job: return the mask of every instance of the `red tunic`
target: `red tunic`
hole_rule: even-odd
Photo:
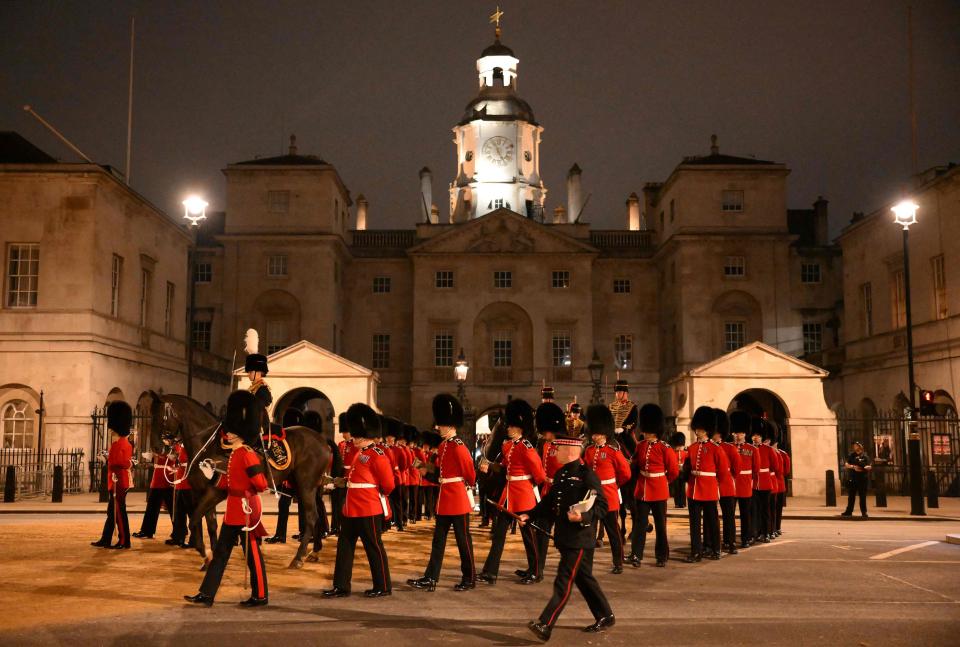
[[[780,492],[786,492],[786,478],[791,475],[792,467],[792,463],[788,453],[778,448],[777,451],[781,460],[782,468],[777,472],[777,477],[780,487]]]
[[[500,499],[500,504],[505,505],[508,510],[515,513],[526,512],[534,508],[539,499],[539,494],[534,486],[545,481],[546,477],[542,463],[533,445],[527,440],[520,438],[516,440],[509,439],[503,442],[500,462],[506,472],[507,484]]]
[[[634,493],[635,499],[649,502],[660,501],[666,501],[669,497],[669,484],[675,480],[679,473],[679,465],[676,453],[670,446],[659,440],[650,441],[644,439],[638,446],[632,461],[638,465],[639,471]]]
[[[347,517],[363,517],[381,515],[390,516],[390,509],[385,498],[395,488],[395,476],[385,448],[372,444],[357,453],[348,477],[346,500],[343,506],[343,515]]]
[[[130,470],[132,466],[132,447],[126,437],[121,437],[112,443],[109,451],[107,460],[108,474],[108,491],[114,491],[115,487],[125,492],[130,486]]]
[[[352,441],[344,441],[346,440],[340,442],[339,446],[344,467],[344,473],[347,474],[350,470],[354,459],[357,453],[356,447]]]
[[[553,441],[545,441],[541,449],[541,461],[543,465],[546,478],[541,490],[541,496],[546,496],[553,482],[553,477],[559,469],[561,465],[557,457],[557,450]]]
[[[771,493],[779,493],[785,491],[785,480],[782,474],[782,459],[778,450],[769,446],[770,452],[772,486]]]
[[[176,443],[174,448],[177,453],[177,457],[175,477],[178,482],[175,487],[176,490],[188,490],[192,489],[188,478],[184,478],[186,470],[189,464],[188,456],[182,443]]]
[[[740,468],[739,455],[736,447],[733,443],[723,442],[718,445],[726,456],[728,464],[728,469],[721,472],[718,475],[720,482],[720,498],[736,497],[736,477]]]
[[[424,459],[422,451],[417,447],[406,446],[406,448],[408,455],[408,462],[409,466],[407,471],[408,477],[408,484],[412,486],[419,486],[421,483],[421,476],[416,466],[415,467],[417,461],[423,462]]]
[[[725,454],[719,446],[709,441],[693,443],[689,448],[690,475],[687,487],[687,495],[689,499],[700,501],[718,501],[720,497],[718,474],[723,471],[729,472],[729,464]]]
[[[173,473],[167,473],[167,465],[173,466],[171,454],[173,450],[171,449],[171,453],[155,453],[153,459],[154,467],[150,485],[150,489],[167,489],[171,487],[171,482],[174,477]]]
[[[460,438],[454,437],[442,442],[438,450],[439,490],[437,497],[436,514],[441,515],[462,515],[472,513],[472,509],[466,488],[475,484],[476,478],[474,464],[468,449]]]
[[[757,461],[757,477],[753,485],[753,489],[763,491],[770,491],[773,487],[773,477],[771,468],[775,468],[771,465],[772,455],[772,448],[767,445],[755,445],[756,450],[754,459]]]
[[[628,481],[631,475],[629,464],[621,451],[607,444],[601,445],[592,444],[586,448],[584,455],[584,463],[596,473],[604,490],[604,496],[607,502],[608,512],[618,511],[621,501],[619,487]]]
[[[739,498],[748,498],[752,497],[753,485],[759,474],[759,468],[758,451],[756,447],[748,443],[735,444],[738,453],[739,463],[739,469],[736,478],[736,496]]]
[[[257,538],[268,534],[262,523],[262,506],[259,493],[267,489],[267,483],[260,457],[253,449],[244,444],[232,451],[228,460],[227,472],[220,481],[219,487],[226,489],[228,494],[224,524],[237,525],[248,528],[252,527],[252,531]],[[250,512],[244,509],[245,502]]]

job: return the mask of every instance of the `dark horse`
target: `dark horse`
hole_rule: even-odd
[[[195,528],[206,515],[214,513],[216,505],[226,498],[226,491],[213,486],[197,467],[201,459],[209,459],[220,469],[226,469],[228,453],[221,447],[219,437],[212,438],[218,433],[218,422],[199,403],[185,396],[165,395],[159,397],[161,403],[153,405],[170,421],[165,424],[165,428],[176,427],[193,466],[188,475],[197,495],[191,526]],[[328,465],[336,468],[339,461],[335,446],[327,442],[328,428],[320,433],[308,427],[294,426],[285,429],[285,436],[291,455],[289,465],[282,471],[270,466],[267,473],[269,486],[276,488],[285,480],[294,487],[301,507],[304,511],[304,526],[301,531],[300,544],[297,552],[290,564],[289,568],[302,568],[317,521],[316,492],[321,485]],[[264,411],[262,429],[270,428]],[[201,538],[200,552],[206,557]],[[203,411],[206,416],[200,415],[197,410]]]

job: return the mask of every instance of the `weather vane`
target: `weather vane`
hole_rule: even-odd
[[[500,9],[499,5],[497,5],[496,10],[490,17],[490,22],[495,24],[495,35],[498,40],[501,34],[500,22],[501,18],[504,14]]]

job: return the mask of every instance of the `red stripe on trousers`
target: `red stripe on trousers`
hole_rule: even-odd
[[[371,519],[371,526],[375,543],[381,562],[381,574],[383,581],[384,590],[387,590],[389,584],[386,580],[386,570],[382,552],[380,549],[380,544],[381,544],[379,536],[376,532],[373,516]]]
[[[559,605],[552,615],[547,625],[552,627],[557,616],[564,607],[569,597],[583,553],[583,548],[579,552],[578,557],[571,572],[570,578],[568,582],[567,589]]]
[[[247,540],[252,551],[251,556],[253,563],[257,582],[258,594],[256,597],[261,598],[265,597],[263,583],[262,560],[259,551],[258,543],[256,537],[250,540],[249,535],[249,530]]]
[[[470,557],[472,577],[472,580],[476,580],[475,564],[472,549],[472,543],[470,535],[468,519],[469,521],[469,513],[461,518],[464,524],[465,542],[466,540],[467,551]]]

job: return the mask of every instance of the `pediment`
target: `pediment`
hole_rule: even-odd
[[[513,254],[596,253],[596,248],[580,240],[554,230],[550,225],[541,224],[506,209],[501,209],[455,227],[408,250],[408,254]]]
[[[740,377],[744,376],[778,378],[823,378],[829,375],[827,371],[782,352],[761,342],[754,342],[737,350],[722,356],[689,372],[690,377]]]
[[[350,377],[369,377],[373,371],[305,340],[296,343],[268,356],[268,363],[270,371],[268,377],[275,376]],[[242,367],[233,372],[237,376],[246,376],[245,372]]]

